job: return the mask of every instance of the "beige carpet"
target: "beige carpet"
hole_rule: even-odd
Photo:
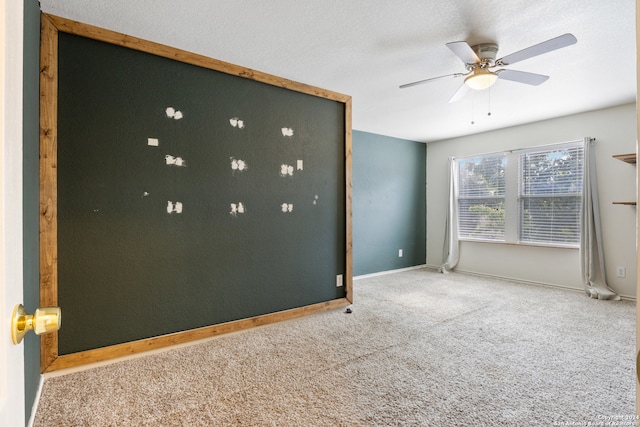
[[[35,427],[71,426],[509,426],[602,425],[609,420],[618,422],[635,414],[635,302],[597,301],[581,293],[455,274],[444,275],[424,269],[358,280],[354,284],[355,301],[352,314],[337,310],[225,336],[199,344],[45,380]]]

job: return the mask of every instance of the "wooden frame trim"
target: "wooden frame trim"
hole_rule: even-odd
[[[352,102],[350,97],[345,102],[345,190],[346,222],[346,248],[345,252],[346,256],[345,273],[346,277],[345,282],[346,299],[349,303],[353,303],[353,278],[352,255],[353,236],[352,229]]]
[[[57,226],[57,110],[58,88],[57,60],[58,56],[58,31],[44,14],[41,19],[40,81],[40,189],[40,306],[58,306]],[[58,332],[41,336],[41,371],[45,372],[58,357]]]
[[[58,306],[57,202],[57,111],[58,89],[58,35],[60,31],[109,43],[276,86],[295,91],[344,103],[345,113],[345,183],[346,244],[345,249],[345,297],[316,304],[176,333],[60,356],[58,354],[58,332],[41,336],[41,372],[48,372],[106,360],[206,338],[342,307],[353,303],[352,240],[352,102],[350,96],[307,85],[192,53],[44,13],[41,20],[40,86],[40,306]]]

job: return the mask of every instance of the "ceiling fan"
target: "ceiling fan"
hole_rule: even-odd
[[[550,76],[501,68],[494,70],[496,68],[506,66],[577,43],[577,40],[574,35],[567,33],[497,59],[498,45],[494,43],[484,43],[471,46],[466,41],[450,42],[445,45],[464,62],[467,73],[457,73],[426,79],[402,85],[399,88],[406,88],[450,77],[465,77],[464,82],[448,101],[452,103],[460,99],[471,89],[476,90],[484,90],[493,85],[498,79],[502,79],[532,85],[539,85],[546,81]]]

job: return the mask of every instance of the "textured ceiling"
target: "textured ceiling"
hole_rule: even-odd
[[[39,0],[44,12],[80,21],[352,96],[354,129],[418,141],[433,141],[636,101],[635,0],[483,0],[426,1],[346,0],[112,0],[105,2],[78,0]],[[550,79],[539,87],[500,80],[488,91],[476,92],[451,105],[448,100],[461,84],[461,79],[445,79],[401,90],[398,85],[427,78],[464,71],[463,63],[444,45],[449,41],[465,41],[471,43],[498,42],[500,57],[568,32],[576,36],[578,44],[518,63],[507,68],[549,75]]]

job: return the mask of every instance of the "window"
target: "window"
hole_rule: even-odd
[[[458,222],[459,237],[477,239],[503,241],[505,234],[505,211],[504,207],[505,191],[505,168],[506,158],[504,154],[489,156],[461,159],[458,164],[459,169]]]
[[[580,222],[583,169],[583,147],[581,142],[571,143],[458,159],[458,233],[461,240],[481,240],[528,244],[578,246],[580,241]]]
[[[582,146],[576,146],[550,151],[539,151],[520,154],[520,241],[534,243],[551,243],[558,244],[579,245],[580,239],[580,220],[583,171],[583,151]]]

